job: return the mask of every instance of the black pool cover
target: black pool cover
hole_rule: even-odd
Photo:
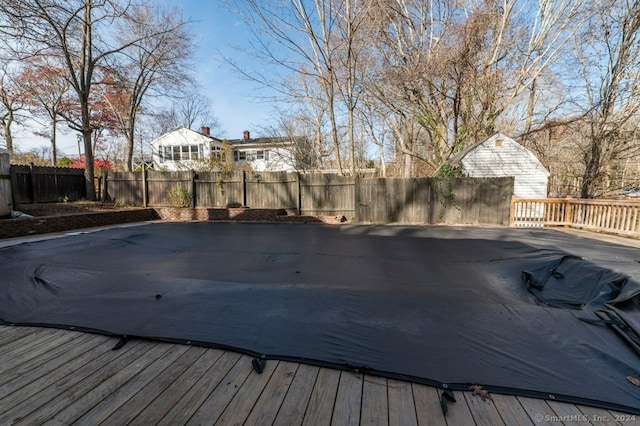
[[[530,396],[640,413],[640,389],[629,379],[640,378],[640,283],[632,278],[640,273],[640,253],[635,249],[574,237],[548,230],[480,229],[457,227],[347,226],[209,223],[155,224],[67,236],[0,249],[0,321],[6,324],[51,326],[233,349],[253,355],[352,369],[452,389],[467,389],[476,384],[491,392]]]

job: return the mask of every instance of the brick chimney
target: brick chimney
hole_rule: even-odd
[[[249,140],[250,138],[250,132],[247,130],[246,129],[243,133],[243,139],[245,140]]]
[[[210,127],[204,126],[201,128],[201,132],[203,135],[210,136]]]

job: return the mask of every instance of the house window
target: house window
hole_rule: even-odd
[[[269,150],[240,150],[234,152],[234,161],[246,161],[265,160],[269,160]]]
[[[503,139],[496,139],[495,142],[495,146],[498,147],[502,147],[503,145]]]
[[[190,157],[188,157],[192,160],[197,160],[200,158],[199,151],[199,146],[197,145],[191,145],[189,146],[190,152]]]
[[[211,154],[212,158],[219,160],[223,159],[222,158],[222,151],[221,147],[215,146],[211,146]]]
[[[171,146],[160,147],[159,150],[160,162],[169,161],[194,160],[198,160],[203,158],[203,148],[202,143],[198,145],[193,145]]]

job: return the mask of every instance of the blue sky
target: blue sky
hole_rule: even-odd
[[[246,47],[251,34],[237,15],[230,13],[225,1],[185,0],[176,3],[183,9],[185,19],[191,21],[192,33],[196,42],[194,55],[195,59],[195,75],[201,86],[202,93],[206,95],[211,102],[211,108],[214,116],[218,118],[223,132],[212,136],[231,138],[241,138],[244,130],[250,130],[253,137],[259,135],[259,127],[268,125],[273,105],[259,99],[262,92],[255,82],[247,81],[222,60],[222,56],[232,57],[241,64],[249,65],[251,58],[237,47]],[[14,130],[14,143],[20,151],[28,151],[33,148],[49,146],[48,139],[35,136],[28,130],[15,125]],[[58,147],[63,155],[77,155],[78,149],[75,133],[67,130],[66,125],[62,124],[58,136]]]
[[[255,82],[247,81],[222,60],[222,56],[230,57],[242,64],[248,65],[252,59],[238,48],[247,46],[250,34],[238,16],[228,11],[224,1],[185,0],[180,2],[187,20],[193,21],[192,28],[194,37],[199,42],[195,53],[196,61],[196,75],[202,86],[203,91],[211,101],[213,113],[219,120],[225,132],[221,136],[232,138],[240,138],[244,130],[251,130],[253,135],[258,135],[258,127],[268,124],[272,106],[259,98],[262,93]]]

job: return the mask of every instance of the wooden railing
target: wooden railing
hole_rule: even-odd
[[[640,201],[620,200],[596,200],[564,198],[534,199],[523,199],[513,198],[511,206],[511,226],[520,227],[543,226],[565,226],[588,230],[606,232],[640,237]]]

